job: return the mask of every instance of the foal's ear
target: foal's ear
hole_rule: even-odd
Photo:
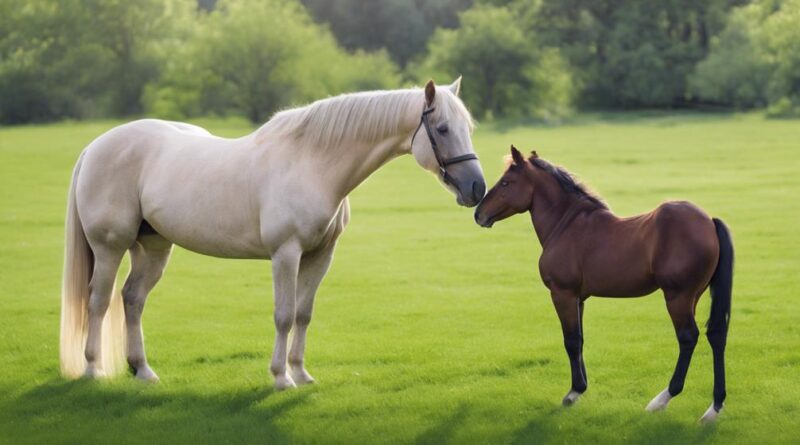
[[[435,91],[436,93],[434,81],[432,79],[427,82],[427,83],[425,87],[425,91],[426,103],[429,108],[433,103],[435,96]]]
[[[459,96],[460,92],[460,88],[462,77],[463,76],[459,76],[449,87],[449,88],[454,95]]]
[[[523,156],[516,148],[512,143],[511,148],[511,154],[515,165],[523,165],[525,161]]]

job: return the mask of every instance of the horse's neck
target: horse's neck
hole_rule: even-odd
[[[398,116],[402,121],[397,127],[397,133],[385,135],[377,141],[360,140],[356,138],[343,142],[343,146],[330,149],[317,150],[310,156],[323,181],[322,186],[336,195],[336,199],[343,199],[369,176],[389,161],[401,155],[410,153],[410,139],[419,118],[411,110],[407,113],[399,109]]]
[[[553,234],[561,230],[571,217],[580,204],[561,188],[555,179],[548,174],[533,167],[535,171],[531,172],[531,178],[534,182],[534,193],[530,210],[531,220],[541,245],[544,246]]]

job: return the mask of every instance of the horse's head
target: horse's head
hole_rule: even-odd
[[[436,87],[432,80],[427,83],[424,90],[425,96],[425,106],[421,113],[420,123],[412,137],[411,150],[414,157],[420,166],[437,174],[441,182],[456,195],[458,204],[469,207],[476,206],[484,195],[486,186],[481,167],[474,152],[471,140],[473,124],[471,116],[458,96],[461,77],[448,87]]]
[[[533,199],[534,187],[527,174],[532,166],[512,144],[510,160],[506,169],[498,182],[491,188],[475,211],[475,222],[481,226],[489,228],[496,222],[507,218],[515,214],[521,213],[529,210]],[[532,156],[536,156],[535,151]]]

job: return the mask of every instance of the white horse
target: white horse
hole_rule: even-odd
[[[423,89],[354,93],[317,101],[308,106],[281,112],[253,133],[238,139],[219,138],[194,125],[156,120],[140,120],[119,126],[98,137],[81,153],[74,170],[68,199],[61,327],[61,370],[68,377],[113,375],[123,367],[123,350],[138,379],[158,381],[144,353],[141,318],[147,295],[160,278],[170,256],[173,243],[202,254],[228,258],[271,259],[274,284],[274,320],[277,333],[270,368],[278,390],[314,381],[303,365],[306,333],[311,317],[315,293],[332,260],[335,242],[349,220],[348,194],[376,170],[395,157],[411,152],[421,167],[435,173],[463,206],[475,206],[485,194],[485,182],[471,143],[472,119],[459,97],[460,78],[448,87],[436,87],[431,80]],[[119,298],[114,296],[115,277],[125,250],[130,252],[132,266]],[[288,335],[293,328],[293,340],[287,357]]]

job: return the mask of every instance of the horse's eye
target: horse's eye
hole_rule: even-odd
[[[443,123],[438,124],[436,128],[439,133],[444,134],[448,132],[449,128],[448,129],[448,124],[445,122],[441,122]]]
[[[501,184],[501,186],[505,187],[508,186],[509,183],[506,181],[502,181]]]

